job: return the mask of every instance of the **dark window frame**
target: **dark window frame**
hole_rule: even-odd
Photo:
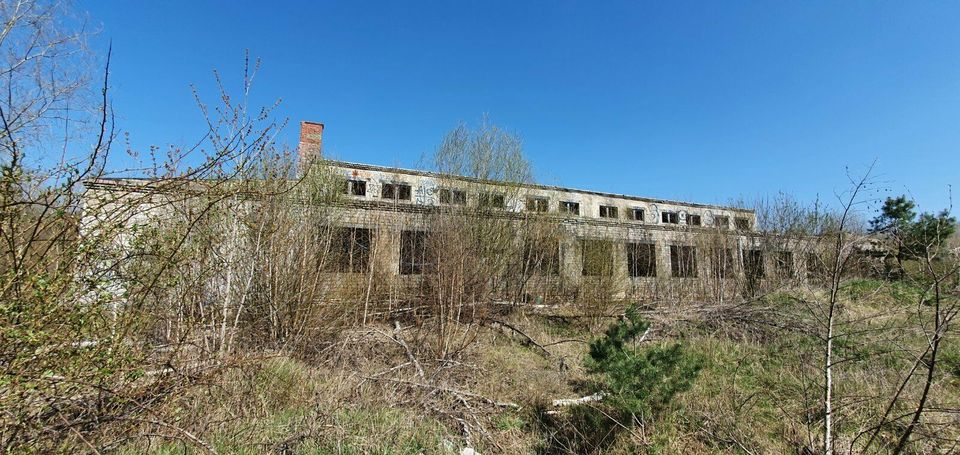
[[[628,213],[629,219],[636,221],[645,221],[645,208],[638,208],[634,207],[629,209],[627,213]]]
[[[701,226],[702,224],[702,219],[701,215],[697,214],[688,214],[686,218],[687,225],[694,226]]]
[[[792,251],[784,250],[777,251],[774,257],[774,265],[778,276],[782,278],[794,278],[796,275],[796,271],[794,265],[794,255]]]
[[[438,200],[440,204],[449,205],[466,205],[466,192],[462,190],[458,190],[449,188],[440,188],[438,191]]]
[[[628,275],[633,278],[640,277],[657,277],[657,251],[655,243],[649,243],[639,242],[637,243],[627,243],[627,261]]]
[[[535,196],[531,197],[527,197],[526,202],[526,210],[530,212],[544,213],[549,211],[549,199],[545,197],[540,197]]]
[[[571,201],[560,201],[559,208],[559,212],[568,214],[579,215],[580,213],[580,203]]]
[[[609,240],[595,239],[581,239],[581,260],[582,264],[581,271],[582,276],[608,277],[613,275],[613,242]]]
[[[370,265],[370,256],[372,248],[373,238],[372,230],[368,228],[350,227],[334,227],[331,233],[331,249],[333,260],[329,264],[330,271],[341,273],[361,273],[366,272]]]
[[[381,198],[397,201],[408,201],[412,200],[412,186],[409,184],[401,182],[392,182],[388,183],[384,183],[381,188]]]
[[[428,231],[414,230],[403,230],[400,234],[400,250],[399,273],[402,275],[419,275],[433,271],[435,265],[428,244],[430,234]]]
[[[806,255],[806,271],[808,279],[820,279],[825,277],[826,268],[820,255],[816,252],[808,252]]]
[[[505,196],[503,193],[491,192],[481,192],[478,196],[478,207],[489,209],[506,209]]]
[[[674,211],[665,211],[661,213],[661,222],[667,224],[679,224],[679,213]]]
[[[731,248],[723,248],[717,247],[711,249],[710,260],[711,258],[711,269],[712,277],[720,279],[725,279],[733,275],[734,258],[733,254],[734,250]]]
[[[744,273],[748,279],[753,280],[764,278],[765,274],[763,251],[759,249],[743,249]]]
[[[367,184],[367,180],[355,179],[345,179],[343,189],[343,194],[361,197],[366,196]]]
[[[730,227],[730,220],[729,216],[723,215],[714,215],[713,220],[714,226],[722,230],[728,230]]]
[[[599,207],[599,214],[598,212],[600,218],[609,218],[614,219],[618,218],[618,207],[611,205],[602,205],[602,203]]]
[[[560,244],[559,239],[542,238],[540,239],[528,239],[524,242],[523,257],[523,270],[538,275],[554,276],[559,275]]]
[[[743,217],[735,217],[734,222],[736,230],[743,231],[747,231],[751,229],[751,224],[749,218]]]
[[[685,245],[670,245],[671,275],[676,278],[695,278],[698,276],[697,263],[697,250],[695,246]]]

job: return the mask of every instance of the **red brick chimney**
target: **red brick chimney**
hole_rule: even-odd
[[[320,157],[322,152],[322,136],[324,125],[321,123],[306,121],[301,121],[300,126],[300,134],[298,150],[298,164],[301,171],[305,170],[309,161]]]

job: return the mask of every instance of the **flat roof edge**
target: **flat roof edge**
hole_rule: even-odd
[[[524,183],[519,185],[526,188],[556,191],[582,194],[652,203],[666,204],[713,209],[719,209],[737,212],[754,214],[755,210],[730,206],[679,201],[666,199],[652,198],[557,186],[532,183]],[[392,173],[405,174],[417,176],[453,179],[481,183],[495,184],[498,182],[457,175],[442,174],[437,172],[350,162],[340,160],[324,159],[323,162],[333,166]],[[101,177],[96,179],[80,182],[86,186],[90,183],[95,185],[99,182],[152,182],[156,179],[141,177]]]
[[[691,206],[692,207],[720,209],[754,214],[755,210],[728,206],[678,201],[664,199],[644,197],[565,187],[532,183],[524,183],[518,185],[529,188],[576,193],[654,203]],[[366,170],[400,173],[419,176],[449,178],[482,183],[497,183],[495,182],[488,182],[475,178],[456,175],[449,175],[430,171],[375,165],[337,160],[326,159],[325,162],[335,166],[348,167]]]

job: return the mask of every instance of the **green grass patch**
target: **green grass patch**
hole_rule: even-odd
[[[854,279],[841,284],[840,291],[842,296],[854,300],[861,299],[866,296],[877,292],[878,289],[882,287],[889,286],[889,283],[873,279]]]
[[[524,430],[527,426],[527,422],[523,417],[512,412],[499,414],[494,420],[494,424],[497,429],[505,431],[514,430]]]

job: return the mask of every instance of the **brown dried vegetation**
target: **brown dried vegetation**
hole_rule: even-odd
[[[405,239],[422,278],[397,280],[381,273],[380,231],[343,230],[346,207],[338,178],[319,160],[298,175],[290,153],[273,142],[279,128],[270,109],[252,111],[223,91],[214,109],[197,99],[209,130],[198,146],[132,156],[144,164],[121,172],[107,166],[116,139],[109,96],[109,55],[96,83],[81,69],[90,67],[81,34],[69,32],[61,5],[39,1],[0,2],[6,29],[0,38],[4,64],[0,85],[0,168],[0,445],[12,452],[351,452],[451,453],[467,446],[494,453],[597,451],[635,452],[955,452],[960,434],[960,348],[952,322],[958,311],[957,244],[928,249],[898,282],[867,278],[878,265],[856,220],[862,203],[869,200],[869,179],[854,179],[836,215],[782,198],[755,206],[761,230],[741,249],[732,230],[685,236],[676,251],[678,270],[665,271],[639,289],[614,289],[606,266],[612,247],[599,241],[560,246],[561,221],[535,210],[520,216],[498,207],[523,198],[523,185],[533,179],[518,138],[486,123],[474,131],[462,126],[448,135],[429,165],[441,173],[471,177],[443,182],[447,190],[482,195],[476,204],[424,213],[402,228],[426,234]],[[680,341],[706,359],[699,380],[664,413],[609,434],[610,422],[578,421],[576,408],[555,407],[553,400],[588,395],[594,380],[581,366],[588,341],[619,317],[628,303],[638,303],[653,326],[643,345]],[[586,275],[581,283],[565,283],[553,252],[582,249]],[[54,137],[67,111],[82,125],[65,137]],[[258,64],[247,64],[241,99],[245,99]],[[52,144],[66,144],[54,159],[47,155]],[[76,143],[94,145],[77,156]]]

